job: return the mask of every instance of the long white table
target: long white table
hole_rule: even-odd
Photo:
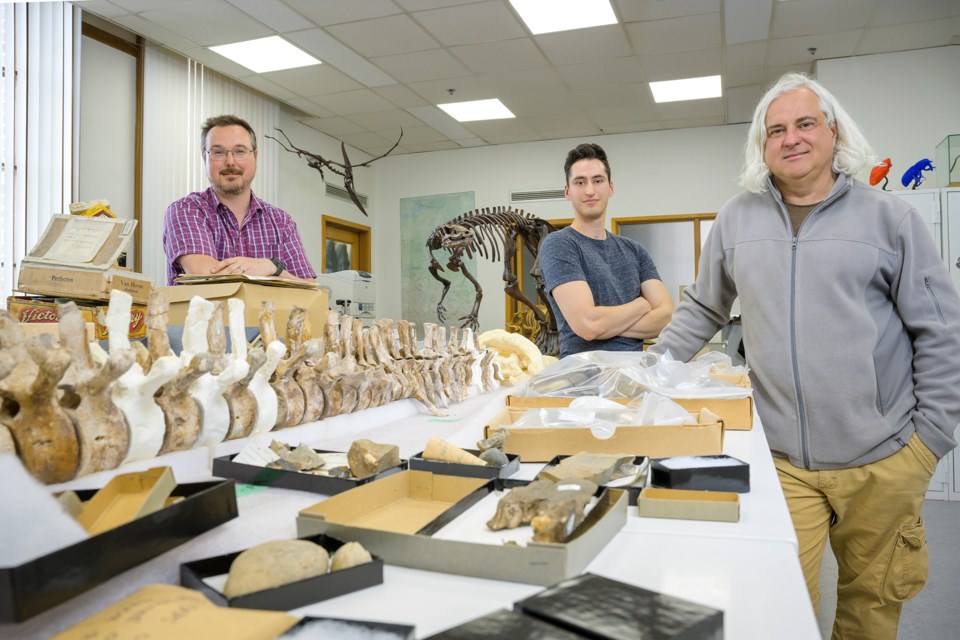
[[[796,540],[759,420],[752,431],[725,433],[724,452],[751,463],[751,493],[742,495],[740,523],[722,523],[640,518],[632,507],[625,527],[588,567],[588,571],[725,610],[725,638],[740,640],[775,638],[806,640],[820,637],[797,557]],[[20,625],[0,625],[0,638],[48,637],[146,585],[159,582],[178,584],[180,563],[242,549],[267,540],[296,537],[295,517],[299,510],[324,499],[322,495],[271,488],[257,488],[238,496],[239,517]],[[420,638],[513,604],[543,588],[533,585],[480,579],[385,566],[384,584],[293,611],[294,615],[326,615],[415,625]],[[267,443],[274,438],[294,445],[303,442],[318,449],[345,450],[358,437],[397,444],[404,458],[421,451],[428,438],[435,435],[465,447],[474,447],[486,422],[504,408],[504,397],[515,389],[506,388],[449,406],[447,418],[435,418],[411,400],[254,437]],[[92,488],[101,486],[116,473],[170,465],[179,483],[209,480],[211,458],[237,452],[251,441],[247,439],[132,463],[114,471],[91,475],[53,488]]]

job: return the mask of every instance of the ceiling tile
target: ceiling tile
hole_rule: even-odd
[[[761,96],[762,88],[759,84],[744,86],[725,89],[724,94],[726,102],[727,123],[739,123],[750,122],[757,104]]]
[[[473,72],[478,73],[547,67],[549,63],[537,47],[531,38],[521,38],[490,43],[452,47],[448,50]]]
[[[128,14],[128,10],[114,3],[107,0],[85,0],[81,6],[81,10],[90,12],[106,19],[113,19]]]
[[[369,0],[355,1],[333,0],[283,0],[289,5],[318,25],[324,26],[347,22],[351,22],[397,14],[401,12],[394,3],[389,0]]]
[[[775,2],[770,34],[774,38],[780,38],[812,34],[845,31],[864,28],[867,24],[876,7],[876,0],[845,0],[841,3],[834,0],[805,0],[788,2]]]
[[[291,105],[310,115],[321,118],[334,117],[333,113],[323,108],[307,98],[296,98],[286,101]]]
[[[508,106],[514,114],[525,118],[540,115],[565,114],[576,112],[582,112],[577,96],[569,91],[562,89],[560,90],[530,93],[514,93],[507,98]]]
[[[466,128],[473,132],[479,137],[492,144],[505,144],[540,140],[544,139],[537,131],[519,119],[501,119],[463,123]]]
[[[354,114],[390,110],[392,105],[369,89],[350,91],[341,93],[316,96],[311,96],[312,100],[321,106],[337,114],[346,116]]]
[[[301,97],[300,95],[276,84],[259,75],[251,75],[240,79],[239,81],[252,87],[264,94],[279,100],[284,101]]]
[[[639,61],[636,57],[616,58],[597,62],[560,66],[556,70],[569,88],[586,88],[614,84],[630,84],[644,81],[644,73]]]
[[[377,131],[382,134],[392,132],[386,137],[392,137],[395,141],[400,133],[400,129],[404,130],[404,138],[407,137],[406,130],[423,126],[421,121],[402,109],[390,109],[392,110],[357,114],[350,116],[352,121],[371,131]]]
[[[373,62],[399,81],[405,83],[465,76],[469,74],[467,69],[445,50],[441,49],[428,50],[379,58],[374,58]]]
[[[781,66],[791,64],[800,64],[817,59],[844,57],[853,55],[863,35],[863,29],[842,32],[785,38],[777,38],[770,41],[766,61],[766,65]],[[809,48],[815,48],[815,52],[811,53]]]
[[[410,83],[406,85],[430,104],[452,103],[486,99],[495,97],[493,90],[477,76],[470,75],[462,77]]]
[[[960,4],[954,0],[913,0],[909,2],[887,1],[878,4],[869,24],[870,27],[886,26],[903,23],[922,22],[960,16]]]
[[[567,131],[571,135],[567,137],[577,137],[589,135],[597,135],[601,133],[595,122],[586,113],[579,112],[575,113],[561,113],[541,115],[533,117],[527,117],[523,120],[535,130],[546,137],[551,137]]]
[[[424,27],[439,41],[446,46],[473,44],[498,41],[525,36],[526,32],[520,22],[501,0],[495,0],[467,5],[444,8],[414,13],[412,17]]]
[[[390,76],[332,36],[321,29],[307,29],[305,30],[285,33],[284,37],[329,65],[335,67],[364,85],[372,87],[395,84],[395,80]]]
[[[463,146],[456,142],[448,140],[446,141],[441,141],[417,143],[413,143],[406,148],[407,151],[413,153],[450,150],[461,148]]]
[[[628,133],[661,130],[663,127],[659,121],[654,121],[619,123],[607,123],[601,127],[602,132],[607,135],[612,134]]]
[[[412,91],[406,85],[398,84],[388,86],[374,87],[373,91],[397,107],[405,109],[409,107],[422,106],[428,104],[423,98]]]
[[[757,70],[763,67],[768,41],[763,41],[726,46],[723,50],[723,70],[724,74],[736,72]]]
[[[546,34],[536,36],[535,40],[549,60],[556,65],[565,65],[599,61],[604,59],[628,56],[633,54],[621,24],[601,27]]]
[[[280,2],[266,2],[262,0],[226,0],[231,4],[255,19],[279,33],[295,30],[302,29],[304,24],[304,16]]]
[[[331,26],[327,30],[348,46],[365,56],[374,57],[406,53],[437,48],[438,42],[406,15],[397,15]]]
[[[164,45],[175,51],[180,52],[198,47],[199,43],[192,41],[161,26],[136,15],[130,14],[114,18],[114,21],[132,31],[156,43]]]
[[[557,72],[550,68],[545,69],[532,69],[480,74],[483,81],[499,94],[502,98],[514,93],[522,93],[564,90],[566,88]]]
[[[299,119],[299,122],[316,130],[337,138],[342,135],[364,131],[363,127],[343,117],[333,117],[329,118],[307,118]]]
[[[764,69],[755,69],[757,70],[739,72],[723,73],[722,80],[723,87],[737,87],[763,83],[764,73]]]
[[[364,88],[361,84],[337,70],[325,64],[321,64],[260,74],[265,78],[302,96],[311,97],[324,94],[344,92]]]
[[[723,117],[725,109],[724,99],[720,98],[705,99],[658,104],[656,108],[661,120],[670,120],[715,117]]]
[[[141,17],[201,45],[207,46],[231,43],[274,35],[273,31],[224,0],[204,0],[200,2],[187,2],[164,8],[140,12]],[[216,20],[210,20],[210,15],[216,15]]]
[[[477,0],[395,0],[396,3],[408,11],[420,11],[438,8],[472,3]]]
[[[661,124],[664,129],[669,129],[690,128],[708,126],[715,126],[725,124],[723,116],[708,116],[710,117],[690,118],[686,118],[666,120],[661,121]]]
[[[625,22],[658,20],[669,18],[693,15],[704,13],[714,13],[720,11],[720,0],[672,0],[668,2],[661,0],[615,0],[615,5],[621,18]]]
[[[226,58],[206,48],[199,47],[183,50],[184,55],[210,68],[220,72],[230,77],[243,79],[244,77],[254,75],[253,71]]]
[[[187,0],[112,0],[112,3],[134,13],[173,6],[181,4]]]
[[[397,139],[389,140],[373,132],[364,131],[355,133],[345,134],[340,137],[341,141],[358,149],[366,151],[368,149],[376,149],[381,150],[377,153],[383,153],[392,146]]]
[[[860,55],[949,45],[956,35],[960,33],[960,20],[953,18],[941,20],[907,24],[894,27],[883,27],[867,29],[855,53]]]
[[[720,47],[722,43],[722,30],[719,12],[639,23],[632,23],[624,25],[637,54],[644,56]]]
[[[405,125],[403,128],[403,136],[401,140],[401,146],[430,142],[445,141],[449,140],[449,138],[432,127],[424,126],[420,120],[414,118],[414,124],[410,126]],[[384,135],[384,131],[377,131],[382,135]]]
[[[641,57],[641,64],[647,81],[660,81],[717,75],[721,74],[722,50],[717,48]]]

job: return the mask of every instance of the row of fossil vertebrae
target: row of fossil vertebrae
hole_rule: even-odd
[[[416,399],[437,416],[452,401],[463,401],[472,388],[483,393],[498,388],[501,377],[492,350],[479,350],[473,332],[465,329],[461,340],[453,327],[447,342],[445,328],[425,322],[423,347],[418,345],[414,323],[381,319],[364,328],[359,319],[329,311],[323,337],[312,337],[309,313],[295,306],[289,314],[286,342],[277,339],[272,302],[264,302],[260,319],[261,347],[252,348],[246,343],[243,301],[228,299],[229,354],[223,320],[223,304],[195,297],[190,303],[184,325],[182,351],[175,355],[170,346],[167,323],[169,304],[161,292],[152,292],[147,309],[147,345],[128,339],[131,297],[114,290],[104,322],[109,332],[108,351],[87,340],[83,317],[73,302],[60,305],[60,345],[48,334],[25,339],[19,324],[8,312],[0,310],[0,453],[15,452],[34,476],[46,483],[63,482],[82,475],[115,468],[127,462],[311,422],[408,398]]]

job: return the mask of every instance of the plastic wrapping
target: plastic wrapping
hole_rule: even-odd
[[[613,436],[618,425],[642,426],[651,425],[672,425],[695,424],[693,416],[682,407],[668,398],[652,393],[642,393],[640,397],[626,405],[598,396],[584,396],[576,399],[566,408],[542,408],[530,409],[513,423],[512,428],[536,427],[559,428],[589,428],[593,436],[599,439],[607,439]]]
[[[669,352],[661,356],[648,352],[590,351],[565,357],[531,378],[520,395],[562,397],[597,396],[603,398],[636,398],[646,391],[654,391],[661,395],[674,398],[700,397],[705,398],[735,398],[749,396],[752,390],[715,377],[719,374],[734,376],[748,372],[746,367],[733,367],[729,357],[719,352],[709,352],[690,363],[675,361]]]

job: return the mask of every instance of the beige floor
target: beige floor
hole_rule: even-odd
[[[960,553],[956,552],[960,544],[960,502],[950,502],[927,500],[924,509],[924,517],[926,524],[930,570],[926,587],[917,597],[905,604],[901,618],[898,640],[952,640],[960,637]],[[821,573],[821,601],[819,618],[821,633],[825,639],[830,637],[836,603],[836,592],[837,571],[836,560],[828,546],[824,558]]]

